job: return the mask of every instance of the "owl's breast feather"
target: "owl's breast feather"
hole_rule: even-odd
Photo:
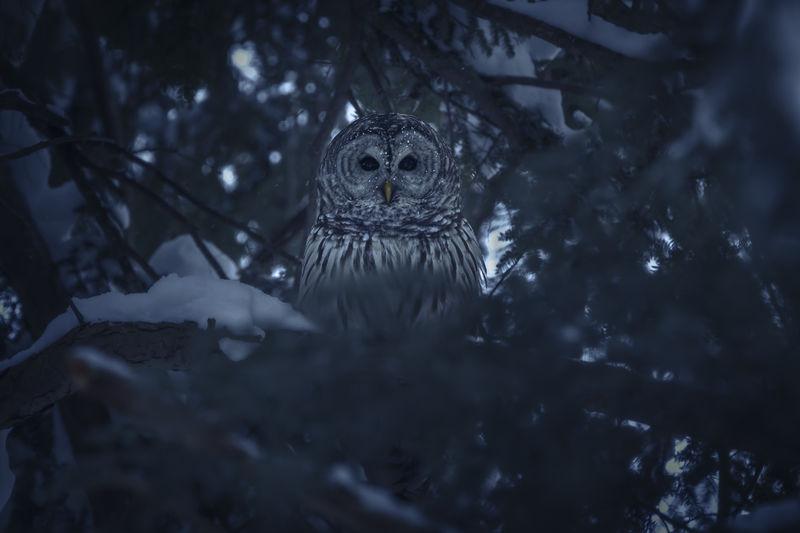
[[[477,239],[467,221],[462,219],[447,230],[431,234],[413,233],[398,235],[364,231],[344,231],[319,223],[314,226],[307,241],[300,281],[299,304],[302,309],[317,309],[320,305],[336,303],[337,313],[352,313],[349,307],[364,307],[365,300],[383,299],[395,307],[403,307],[405,301],[412,317],[445,314],[450,306],[466,297],[477,295],[483,278],[484,268]]]

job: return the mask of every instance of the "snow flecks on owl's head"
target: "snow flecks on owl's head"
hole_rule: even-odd
[[[371,233],[389,235],[434,234],[451,227],[461,219],[460,180],[457,174],[451,150],[432,126],[412,116],[392,113],[367,115],[351,123],[332,140],[323,157],[317,178],[319,206],[319,220],[333,231]]]

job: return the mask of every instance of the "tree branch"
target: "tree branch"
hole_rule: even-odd
[[[316,185],[315,174],[321,160],[323,148],[326,144],[344,106],[348,98],[357,61],[362,33],[362,25],[356,22],[350,32],[350,37],[346,43],[346,51],[344,59],[336,69],[336,77],[333,85],[334,89],[332,99],[325,113],[325,117],[312,142],[310,148],[311,157],[307,171],[309,178],[310,188],[308,193],[311,200],[310,205],[316,206]],[[312,207],[307,213],[306,222],[309,227],[313,224],[312,218],[317,215],[316,208]]]
[[[200,200],[178,183],[164,174],[156,165],[145,160],[126,149],[113,143],[103,145],[117,152],[129,161],[138,165],[152,172],[155,177],[170,187],[179,195],[200,210],[230,226],[243,232],[276,255],[283,257],[296,265],[300,265],[300,260],[295,256],[275,246],[267,239],[259,233],[253,230],[247,225],[213,208]]]
[[[461,68],[461,63],[453,60],[425,47],[421,42],[420,38],[409,32],[409,28],[400,26],[390,15],[380,15],[375,18],[378,29],[425,64],[430,72],[434,72],[469,96],[492,123],[503,131],[509,139],[509,143],[515,145],[520,144],[522,136],[517,126],[510,118],[498,105],[494,97],[477,74],[471,69]]]
[[[505,281],[523,258],[527,254],[523,253],[514,260],[504,271],[500,278],[487,296],[491,298]]]
[[[271,240],[277,248],[283,245],[302,228],[309,209],[309,195],[304,195],[295,209],[293,213],[282,226],[271,235]],[[272,258],[274,254],[274,249],[264,248],[255,258],[254,262],[260,262],[264,263]]]
[[[47,246],[35,224],[25,201],[9,171],[8,165],[0,165],[0,241],[2,245],[0,256],[0,270],[17,293],[25,311],[25,321],[32,335],[39,336],[51,320],[62,312],[69,302],[69,298],[60,281],[58,270],[54,264]]]
[[[382,105],[384,113],[389,113],[394,111],[393,107],[378,74],[378,73],[373,64],[366,49],[362,47],[361,52],[361,61],[365,68],[369,76],[376,93]]]
[[[668,10],[663,2],[648,3],[646,8],[640,3],[629,8],[623,0],[595,0],[589,2],[589,11],[590,15],[599,17],[613,24],[641,34],[667,33],[675,28],[676,20],[673,13]]]
[[[494,22],[522,35],[534,36],[549,42],[570,53],[584,55],[609,63],[620,62],[629,63],[636,60],[598,44],[582,38],[523,13],[483,1],[467,0],[454,0],[454,2],[474,15]]]
[[[0,154],[0,161],[9,161],[25,157],[43,149],[70,143],[89,143],[114,144],[113,140],[107,138],[92,136],[63,136],[61,137],[51,138],[6,154]]]
[[[346,45],[347,49],[344,59],[337,68],[335,81],[333,85],[334,89],[333,96],[326,112],[325,117],[312,142],[310,151],[312,156],[312,169],[316,169],[322,154],[322,150],[330,135],[348,98],[357,59],[361,34],[361,25],[356,25],[356,31],[351,32],[351,37]]]
[[[132,285],[133,290],[143,288],[141,280],[134,270],[131,260],[137,263],[146,274],[154,280],[159,278],[149,265],[125,239],[103,206],[101,199],[86,176],[83,169],[77,162],[79,152],[70,149],[70,143],[62,142],[56,144],[71,174],[73,181],[86,202],[87,207],[94,213],[97,222],[113,250],[117,255],[120,266]],[[8,89],[0,92],[0,109],[8,109],[17,111],[25,115],[43,136],[51,139],[70,137],[65,128],[70,122],[45,107],[26,98],[21,91]],[[107,143],[107,140],[98,138],[97,142]]]
[[[26,115],[27,117],[32,118],[43,124],[52,126],[65,127],[70,124],[69,120],[61,115],[50,110],[30,100],[18,89],[6,89],[0,91],[0,110],[12,110],[20,112]]]
[[[556,90],[583,95],[607,98],[608,96],[594,88],[532,77],[525,76],[503,75],[495,76],[480,76],[485,81],[497,85],[523,85]]]
[[[129,177],[125,172],[117,171],[99,166],[88,159],[84,157],[83,162],[90,168],[107,178],[116,178],[122,181],[126,185],[140,192],[152,200],[185,227],[201,253],[220,279],[228,279],[224,270],[208,248],[205,242],[199,235],[199,228],[184,215],[163,198],[148,188],[138,181]]]
[[[87,66],[86,71],[95,99],[95,103],[100,115],[103,133],[118,142],[122,140],[119,120],[112,104],[112,97],[109,85],[109,77],[106,72],[98,36],[91,18],[87,13],[86,4],[83,0],[71,0],[66,3],[67,10],[75,23],[83,46]]]
[[[730,393],[695,387],[687,384],[651,379],[626,369],[601,363],[588,363],[558,358],[551,364],[543,364],[536,374],[530,376],[530,388],[539,394],[569,397],[585,409],[602,412],[614,418],[635,420],[650,425],[653,432],[668,436],[692,436],[719,448],[746,450],[779,460],[793,458],[800,445],[800,436],[795,429],[800,423],[800,415],[794,407],[800,402],[800,397],[794,383],[770,384],[771,389],[755,386]],[[138,323],[92,323],[79,326],[48,347],[0,373],[0,428],[7,427],[27,417],[43,411],[72,392],[74,387],[65,367],[65,359],[76,346],[87,346],[116,357],[130,364],[173,369],[188,369],[192,359],[216,351],[219,338],[229,336],[222,330],[202,330],[192,323]],[[770,424],[776,415],[784,424]]]
[[[119,263],[135,290],[144,288],[139,277],[133,269],[130,260],[135,261],[144,272],[155,282],[159,277],[149,264],[126,240],[104,207],[97,192],[93,189],[83,169],[79,165],[76,160],[79,156],[79,152],[65,151],[63,156],[71,172],[73,180],[86,201],[87,205],[94,214],[98,224],[113,247],[117,249]]]
[[[301,263],[298,258],[279,248],[274,247],[267,239],[244,224],[214,209],[198,199],[185,188],[167,176],[155,165],[145,160],[124,148],[111,139],[93,136],[71,136],[67,135],[46,140],[10,153],[0,155],[0,161],[17,159],[31,154],[39,150],[66,144],[99,144],[113,151],[129,161],[151,171],[156,177],[197,208],[230,226],[242,231],[273,253],[281,256],[295,264]],[[84,154],[81,161],[95,170],[115,173],[115,177],[121,178],[119,172],[103,168],[95,164]],[[170,207],[170,212],[177,212],[177,210]],[[158,197],[159,202],[164,200]]]
[[[365,115],[365,111],[364,110],[359,103],[351,87],[349,91],[348,99],[350,103],[355,109],[356,113],[359,118]]]
[[[112,355],[130,364],[152,366],[168,369],[186,369],[192,358],[215,350],[220,333],[215,330],[202,330],[193,323],[92,323],[79,326],[48,347],[16,365],[0,372],[0,427],[9,427],[26,418],[44,411],[74,391],[75,387],[67,371],[66,358],[77,347],[90,347]]]

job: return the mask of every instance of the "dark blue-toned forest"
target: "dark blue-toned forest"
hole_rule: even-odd
[[[153,1],[115,0],[0,0],[0,530],[12,532],[584,532],[800,532],[800,3],[790,0],[309,0]],[[331,284],[302,306],[304,294],[326,278]],[[335,327],[315,318],[328,308],[340,321]]]

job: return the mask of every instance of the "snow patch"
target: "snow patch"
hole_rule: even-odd
[[[150,258],[149,263],[159,275],[176,274],[180,276],[193,276],[218,277],[215,271],[204,256],[191,236],[187,234],[183,234],[160,245]],[[211,242],[203,240],[209,251],[219,264],[227,277],[234,280],[239,278],[239,273],[235,262]]]
[[[490,280],[499,274],[497,270],[498,264],[512,243],[504,238],[504,234],[511,229],[510,214],[508,210],[504,204],[498,203],[491,219],[482,227],[481,236],[481,240],[485,251],[484,260],[487,270],[486,275]]]
[[[268,329],[280,329],[300,331],[311,331],[316,330],[312,323],[288,304],[253,287],[233,280],[223,280],[201,276],[190,276],[182,277],[172,274],[158,281],[145,293],[124,294],[111,292],[84,299],[75,298],[73,302],[87,322],[144,322],[151,323],[168,322],[172,323],[193,322],[203,329],[207,327],[209,319],[213,319],[218,327],[226,329],[236,336],[263,337]],[[77,326],[79,322],[71,310],[67,310],[49,323],[44,332],[28,349],[19,352],[10,358],[0,362],[0,372],[15,365],[48,347]],[[239,347],[232,359],[241,358],[243,351]]]
[[[465,60],[471,64],[479,74],[489,76],[519,76],[537,78],[535,61],[551,60],[557,55],[560,49],[554,45],[536,37],[518,36],[514,45],[514,53],[512,57],[508,56],[502,47],[493,47],[489,55],[476,43],[471,46]],[[538,111],[549,125],[557,132],[563,135],[569,135],[572,131],[565,123],[562,106],[562,96],[559,90],[520,85],[509,85],[503,88],[508,97],[528,109]],[[490,28],[488,21],[480,18],[479,23],[484,31],[488,32]],[[454,8],[454,12],[466,20],[463,10]]]
[[[534,2],[524,1],[494,0],[490,3],[531,17],[584,39],[629,57],[652,60],[672,58],[678,55],[668,37],[663,34],[639,34],[613,24],[597,16],[587,17],[587,0],[561,0],[550,2]]]

